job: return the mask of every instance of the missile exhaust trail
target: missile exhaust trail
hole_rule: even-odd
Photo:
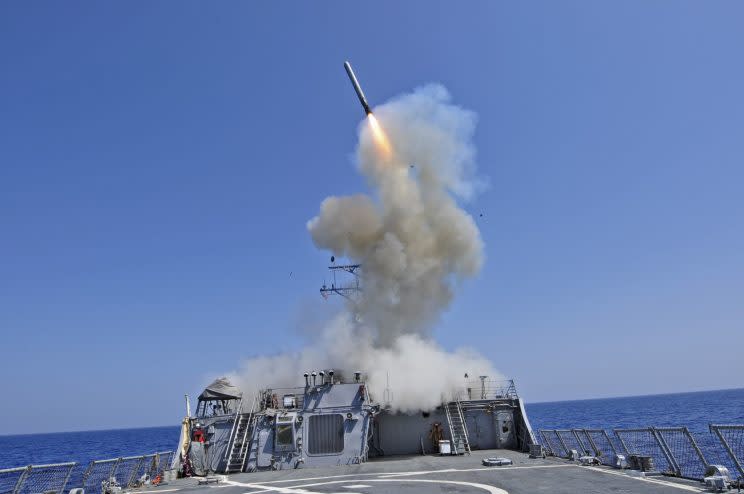
[[[366,115],[368,115],[372,113],[369,105],[358,81],[349,62],[345,60],[344,67],[351,82],[362,106],[364,110]]]

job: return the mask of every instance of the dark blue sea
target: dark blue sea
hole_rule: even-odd
[[[708,433],[708,424],[744,424],[744,388],[740,389],[657,395],[527,404],[526,411],[533,429],[565,429],[576,428],[599,429],[688,426],[691,432]]]
[[[744,389],[715,391],[546,403],[527,404],[526,409],[533,429],[598,428],[608,429],[645,427],[686,426],[693,432],[708,434],[708,423],[744,424]],[[84,465],[93,459],[104,459],[175,450],[181,426],[175,425],[165,427],[58,433],[0,436],[0,469],[27,465],[74,461]]]
[[[178,445],[180,425],[175,426],[72,432],[14,435],[0,435],[0,468],[8,468],[33,464],[43,464],[75,461],[82,465],[88,464],[92,459],[105,459],[147,454],[165,451],[174,451]]]

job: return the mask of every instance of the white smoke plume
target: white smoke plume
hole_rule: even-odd
[[[245,392],[261,386],[295,386],[303,383],[302,372],[330,368],[364,372],[372,396],[381,401],[389,377],[393,408],[405,412],[431,408],[439,404],[443,396],[463,387],[464,374],[500,377],[488,361],[470,350],[444,351],[431,337],[431,332],[443,311],[448,309],[459,282],[478,273],[484,261],[483,246],[479,231],[472,217],[458,206],[456,199],[469,199],[484,185],[475,178],[475,152],[472,140],[476,122],[475,114],[452,104],[445,88],[439,85],[430,85],[393,100],[374,110],[387,138],[376,134],[368,118],[360,126],[356,158],[359,169],[368,181],[374,194],[327,198],[321,203],[319,215],[308,222],[308,230],[316,246],[361,264],[361,294],[348,305],[348,311],[328,323],[320,338],[296,354],[250,359],[234,378]]]

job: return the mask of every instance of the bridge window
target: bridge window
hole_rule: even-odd
[[[276,441],[277,445],[282,447],[293,446],[294,444],[293,424],[281,424],[276,426]]]

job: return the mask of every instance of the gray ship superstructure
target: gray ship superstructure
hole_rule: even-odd
[[[209,385],[199,397],[196,416],[184,420],[180,446],[180,469],[187,468],[197,475],[248,471],[322,467],[363,463],[374,457],[420,454],[469,454],[474,450],[499,448],[527,452],[535,440],[513,381],[493,382],[485,376],[475,381],[464,381],[461,390],[455,390],[436,407],[411,413],[396,412],[390,403],[378,401],[371,395],[361,372],[355,372],[350,379],[345,379],[331,369],[304,374],[305,385],[297,388],[266,388],[251,400],[245,400],[242,393],[223,378]]]

